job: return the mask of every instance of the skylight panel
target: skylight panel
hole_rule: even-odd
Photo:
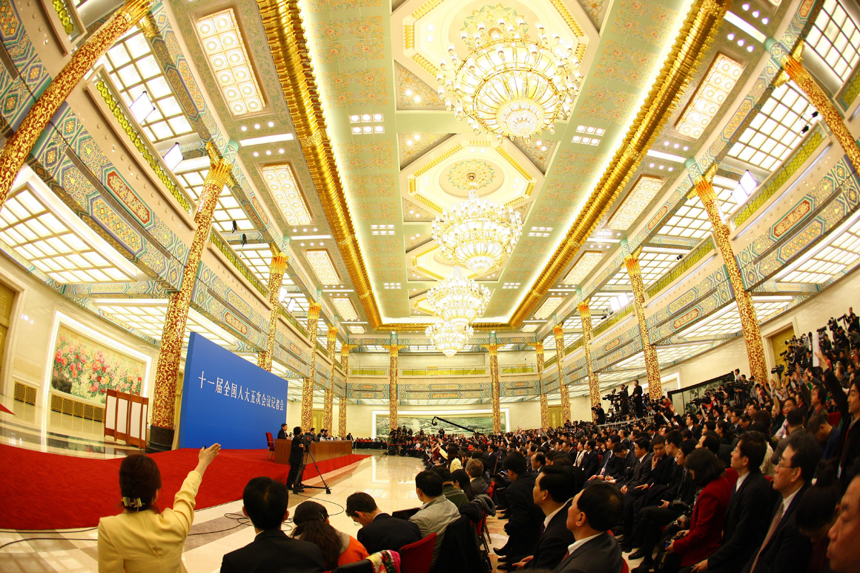
[[[633,225],[634,222],[653,199],[664,183],[663,179],[647,176],[642,176],[636,183],[628,194],[621,205],[610,220],[607,226],[612,229],[622,231],[626,230]]]
[[[75,230],[57,217],[50,209],[30,188],[24,186],[10,194],[0,214],[0,238],[6,245],[41,271],[60,283],[95,283],[124,282],[135,280],[135,272],[128,265],[111,262],[98,251],[111,248],[101,242],[96,246],[92,246],[78,236],[76,232],[87,232],[83,229]],[[119,253],[112,253],[119,259]]]
[[[331,298],[331,300],[333,305],[342,319],[349,321],[356,321],[360,319],[351,300],[347,297]]]
[[[773,171],[783,162],[798,145],[803,137],[802,131],[811,118],[811,112],[815,111],[803,94],[794,85],[792,81],[777,88],[765,102],[761,109],[753,118],[750,124],[729,152],[730,156],[768,171]]]
[[[100,61],[104,66],[120,96],[129,107],[145,92],[156,109],[141,122],[141,126],[151,143],[155,144],[194,132],[192,128],[173,93],[163,73],[153,55],[150,46],[139,27],[135,26],[120,39],[114,45]]]
[[[336,285],[341,283],[340,279],[333,262],[327,250],[324,249],[320,250],[309,250],[305,251],[305,255],[314,272],[322,285],[327,286]]]
[[[694,139],[698,139],[706,128],[714,118],[741,76],[743,69],[741,64],[726,56],[718,53],[693,96],[675,126],[679,134]]]
[[[199,19],[196,24],[202,46],[223,95],[233,116],[241,116],[260,112],[265,108],[262,95],[233,7]]]
[[[558,307],[563,301],[565,297],[557,296],[551,296],[541,305],[534,315],[535,319],[544,319],[550,316]]]
[[[98,299],[93,302],[106,313],[128,324],[140,332],[157,340],[161,340],[167,308],[167,300],[118,300]],[[225,348],[235,347],[237,343],[236,336],[207,318],[194,309],[189,309],[183,341],[183,345],[187,347],[190,332],[196,332],[213,342]]]
[[[238,232],[240,233],[255,230],[254,225],[233,195],[229,187],[225,186],[219,196],[213,216],[213,227],[223,234]],[[204,184],[209,168],[205,168],[176,173],[176,178],[188,192],[194,201],[198,203],[203,190]]]
[[[562,284],[569,285],[580,285],[584,279],[588,276],[601,261],[605,253],[594,251],[585,251],[565,278],[563,279]]]
[[[741,324],[736,302],[732,302],[731,304],[709,317],[693,325],[689,328],[678,333],[685,337],[720,337],[734,334],[741,331]],[[790,302],[791,297],[753,297],[753,302],[756,312],[756,317],[759,323],[762,323],[783,310]]]
[[[857,24],[846,10],[840,0],[826,0],[806,38],[806,44],[815,51],[843,84],[847,81],[859,59],[858,52],[860,48],[860,31]]]
[[[285,219],[289,225],[303,225],[310,224],[312,219],[309,209],[299,188],[289,164],[280,164],[276,165],[269,165],[262,168],[263,178],[268,189],[278,205]]]
[[[841,232],[835,231],[830,234],[833,240],[797,266],[791,271],[778,279],[781,282],[787,282],[817,284],[825,283],[839,273],[851,268],[860,258],[860,222],[855,222],[849,229]]]

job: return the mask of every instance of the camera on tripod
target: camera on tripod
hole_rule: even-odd
[[[772,374],[776,373],[778,376],[782,376],[782,375],[785,370],[785,366],[786,365],[782,364],[770,369]],[[784,355],[788,352],[784,352],[780,355]]]

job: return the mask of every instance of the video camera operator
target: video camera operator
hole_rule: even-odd
[[[599,404],[591,409],[595,412],[596,423],[599,425],[602,425],[606,423],[606,414],[601,404]]]

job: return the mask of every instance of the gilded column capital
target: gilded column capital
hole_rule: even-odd
[[[544,351],[544,347],[542,342],[538,342],[533,344],[536,354],[543,356]]]
[[[590,318],[591,316],[590,307],[587,301],[582,301],[584,302],[579,303],[577,307],[579,313],[582,318],[586,316]]]
[[[625,264],[628,274],[632,274],[641,275],[641,269],[640,262],[638,257],[631,255],[625,256]]]
[[[321,308],[320,304],[316,302],[312,302],[309,306],[308,313],[308,318],[307,316],[309,322],[318,320],[320,315]]]
[[[557,324],[553,326],[553,331],[554,335],[556,338],[563,337],[564,329],[563,324]]]

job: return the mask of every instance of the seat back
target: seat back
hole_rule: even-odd
[[[831,426],[838,427],[841,417],[841,413],[837,411],[838,412],[833,412],[828,414],[828,422]]]
[[[437,536],[436,533],[431,533],[419,541],[403,546],[400,550],[401,570],[407,573],[429,573]]]
[[[269,451],[274,451],[275,448],[274,441],[272,434],[270,432],[266,432],[266,435],[268,446]]]
[[[492,499],[495,488],[495,482],[491,481],[487,490],[486,495],[491,499]]]
[[[630,573],[630,569],[625,559],[623,562],[622,568],[620,573]]]

